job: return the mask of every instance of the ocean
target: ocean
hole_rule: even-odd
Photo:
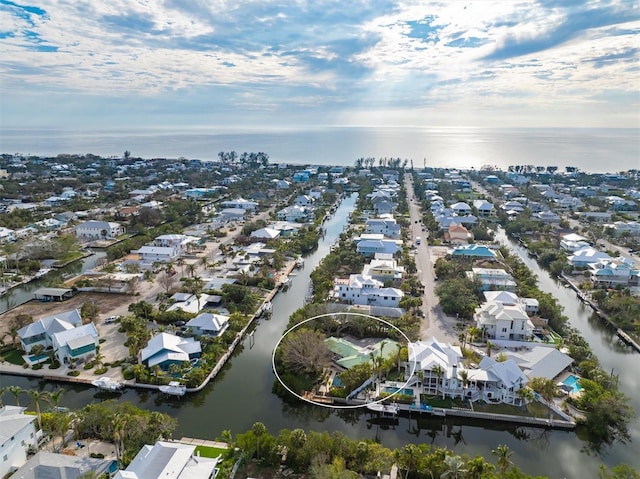
[[[122,156],[126,149],[135,157],[150,158],[195,158],[203,160],[216,160],[220,151],[253,152],[266,152],[273,163],[333,165],[353,165],[358,157],[391,158],[407,159],[416,168],[424,166],[476,169],[489,165],[505,170],[512,165],[557,166],[561,170],[568,166],[574,166],[585,172],[615,172],[640,168],[640,129],[524,128],[502,129],[449,127],[319,127],[291,129],[223,129],[217,128],[124,130],[120,131],[6,130],[0,131],[0,152],[30,155],[85,154],[90,153],[105,157]]]

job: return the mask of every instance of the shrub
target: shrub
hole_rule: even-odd
[[[72,377],[76,377],[80,375],[80,372],[76,370],[77,371],[71,371],[67,373],[67,375]]]
[[[103,367],[96,369],[94,372],[95,375],[101,375],[107,372],[108,371],[108,367],[103,366]]]
[[[37,370],[42,369],[43,365],[44,364],[40,363],[35,365],[31,368],[34,370]]]

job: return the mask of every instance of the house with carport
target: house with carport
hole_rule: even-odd
[[[140,351],[140,362],[150,368],[157,366],[166,371],[172,364],[181,364],[201,356],[201,343],[193,338],[183,337],[179,337],[168,333],[162,332],[150,339],[146,347]]]

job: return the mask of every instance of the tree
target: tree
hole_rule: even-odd
[[[91,322],[93,322],[98,316],[100,311],[99,307],[97,303],[93,301],[83,303],[81,307],[80,313],[82,318]]]
[[[470,382],[469,377],[469,372],[466,370],[459,370],[458,375],[463,385],[463,389],[466,389]]]
[[[38,423],[38,428],[42,430],[42,423],[40,405],[40,401],[46,399],[49,394],[45,391],[41,391],[32,389],[27,391],[31,397],[33,401],[35,406],[37,419]]]
[[[464,462],[460,456],[456,455],[453,455],[445,457],[444,462],[447,468],[447,470],[441,475],[441,479],[449,478],[450,477],[456,479],[468,471],[464,467]]]
[[[503,479],[509,467],[513,464],[510,459],[513,453],[506,445],[499,445],[495,450],[491,450],[493,455],[497,456],[497,464],[500,471],[500,475]]]
[[[495,347],[494,343],[490,342],[492,341],[487,341],[486,346],[487,352],[487,356],[490,357],[491,357],[491,351],[496,348]]]
[[[158,281],[165,291],[167,295],[175,284],[176,280],[175,275],[171,275],[168,271],[163,271],[159,277]]]
[[[260,459],[260,439],[267,431],[266,426],[261,422],[257,422],[253,424],[252,429],[251,429],[256,439],[256,452],[258,460]]]
[[[332,354],[324,341],[325,337],[322,333],[306,329],[299,329],[288,333],[281,343],[282,359],[284,365],[287,370],[299,373],[307,374],[317,374],[330,364]]]
[[[187,271],[192,278],[194,277],[196,269],[196,264],[194,263],[190,263],[186,265],[186,267]]]
[[[55,390],[50,392],[49,393],[46,399],[54,408],[57,413],[60,407],[60,402],[65,390],[59,387]]]
[[[437,388],[435,389],[440,390],[442,390],[443,400],[444,398],[444,389],[441,388],[442,380],[442,378],[445,372],[443,368],[438,364],[436,364],[431,370],[432,373],[435,374],[438,379]]]
[[[20,387],[18,386],[8,386],[7,390],[15,397],[16,405],[16,406],[20,406],[19,400],[20,394],[25,391]]]

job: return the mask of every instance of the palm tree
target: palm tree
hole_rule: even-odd
[[[38,423],[38,429],[42,429],[40,402],[42,400],[46,400],[48,395],[47,391],[41,391],[32,389],[27,391],[33,400],[35,406]]]
[[[523,387],[518,390],[516,394],[518,395],[518,396],[525,404],[533,400],[535,396],[533,390],[527,387]]]
[[[4,405],[3,396],[8,389],[8,386],[3,386],[5,387],[0,387],[0,407],[2,407]]]
[[[412,470],[416,467],[418,459],[420,455],[420,451],[418,447],[414,444],[407,444],[401,449],[396,449],[395,454],[395,458],[398,465],[400,469],[405,469],[405,473],[404,478],[407,479]]]
[[[460,456],[455,455],[445,457],[444,462],[447,467],[447,471],[444,472],[440,477],[443,479],[450,477],[457,479],[459,475],[468,472],[464,467],[464,462]]]
[[[56,390],[49,392],[48,396],[46,399],[49,403],[51,405],[54,407],[56,412],[60,411],[59,410],[59,406],[62,396],[64,393],[64,389],[58,387]]]
[[[195,263],[190,263],[186,265],[186,268],[190,276],[193,278],[195,274],[196,268],[196,267]]]
[[[500,469],[500,475],[503,479],[509,467],[512,463],[509,458],[513,453],[513,451],[510,451],[509,447],[505,445],[500,445],[494,450],[492,450],[492,454],[497,456],[497,464]]]
[[[24,391],[21,387],[17,386],[8,386],[7,389],[10,393],[14,395],[16,402],[16,406],[20,406],[19,402],[19,398],[20,394]]]
[[[252,427],[252,431],[256,438],[256,444],[257,458],[260,459],[260,438],[267,432],[267,428],[264,424],[260,422],[255,422]]]
[[[495,350],[495,345],[491,341],[487,341],[486,345],[487,351],[487,356],[490,357],[491,357],[491,352],[494,348]]]
[[[475,458],[471,460],[466,464],[467,468],[467,477],[470,479],[480,479],[483,477],[488,477],[486,474],[492,472],[494,466],[486,462],[484,458],[480,456],[476,456]]]
[[[182,276],[184,276],[184,272],[185,260],[182,258],[178,258],[176,261],[176,265],[179,267],[181,267],[182,272]]]
[[[466,389],[470,382],[469,378],[469,374],[467,370],[459,370],[458,375],[463,385],[463,390],[467,390]]]
[[[443,368],[438,364],[436,364],[431,370],[431,372],[437,376],[438,380],[436,387],[436,391],[441,390],[442,392],[443,400],[445,396],[444,393],[444,389],[439,386],[441,386],[442,378],[443,377],[445,372]]]

